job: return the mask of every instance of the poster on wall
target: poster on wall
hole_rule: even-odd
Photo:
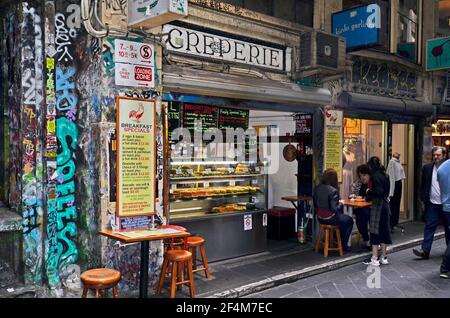
[[[156,106],[154,101],[141,99],[121,97],[117,97],[116,101],[117,113],[117,200],[116,213],[118,217],[140,216],[151,215],[155,213],[156,190],[156,144],[155,131]]]
[[[422,161],[423,165],[430,163],[434,159],[432,158],[433,138],[433,128],[431,127],[424,127],[423,140],[423,156]]]
[[[341,111],[329,109],[325,111],[324,142],[324,168],[327,169],[331,168],[337,171],[338,177],[338,181],[342,183],[342,169],[343,161],[342,157],[343,139],[343,112]]]

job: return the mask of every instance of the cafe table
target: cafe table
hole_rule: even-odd
[[[149,242],[153,241],[180,238],[184,238],[185,249],[187,245],[187,239],[191,234],[188,232],[171,229],[156,229],[154,230],[144,229],[142,230],[115,230],[117,231],[107,230],[99,231],[99,234],[103,235],[111,239],[117,240],[123,243],[129,244],[130,243],[141,243],[141,252],[140,275],[140,281],[139,298],[147,298],[149,259]]]
[[[370,207],[372,204],[372,202],[363,200],[364,199],[360,200],[344,199],[346,200],[340,200],[344,207],[344,213],[348,215],[353,218],[353,209],[356,208],[361,208]],[[348,243],[349,248],[351,245],[351,235],[348,242]]]

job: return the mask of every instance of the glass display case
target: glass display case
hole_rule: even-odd
[[[267,210],[267,177],[264,164],[253,162],[223,161],[195,161],[187,162],[173,160],[170,164],[170,219],[173,221],[228,214],[246,213]]]

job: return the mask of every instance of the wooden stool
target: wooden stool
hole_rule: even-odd
[[[82,296],[82,298],[86,298],[88,289],[96,289],[96,298],[103,297],[103,290],[107,289],[112,288],[114,298],[118,298],[118,293],[116,285],[120,281],[121,277],[121,273],[113,269],[105,268],[98,268],[89,270],[81,274],[80,278],[84,285]]]
[[[330,225],[326,225],[319,222],[319,232],[318,237],[316,241],[316,245],[315,249],[317,253],[321,247],[324,247],[324,256],[328,258],[328,251],[339,251],[339,255],[343,257],[343,250],[339,226]],[[334,248],[333,246],[335,242],[334,239],[334,232],[336,233],[337,247],[338,248]],[[322,235],[324,229],[325,231],[325,243],[322,242]]]
[[[192,253],[188,251],[184,250],[168,250],[165,254],[164,260],[160,276],[160,279],[156,294],[160,295],[162,289],[164,284],[165,274],[167,270],[169,263],[172,263],[171,280],[171,285],[170,292],[171,298],[175,298],[176,286],[185,284],[189,285],[191,298],[195,298],[195,290],[192,267]],[[187,263],[188,280],[184,280],[184,264]]]
[[[205,275],[207,279],[210,279],[211,275],[210,275],[206,254],[204,243],[205,245],[205,239],[201,237],[195,236],[190,236],[192,237],[188,237],[187,241],[188,249],[192,254],[193,255],[192,259],[193,263],[193,271],[194,273],[200,271],[205,271]],[[196,255],[197,255],[196,251],[197,247],[199,247],[201,255],[203,266],[202,268],[197,268],[197,260]]]

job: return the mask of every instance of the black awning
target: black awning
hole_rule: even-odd
[[[343,92],[338,98],[338,106],[346,110],[363,110],[386,113],[399,114],[411,116],[424,116],[424,117],[432,115],[434,108],[432,104],[409,100],[392,98],[382,96],[368,95],[356,93]]]

